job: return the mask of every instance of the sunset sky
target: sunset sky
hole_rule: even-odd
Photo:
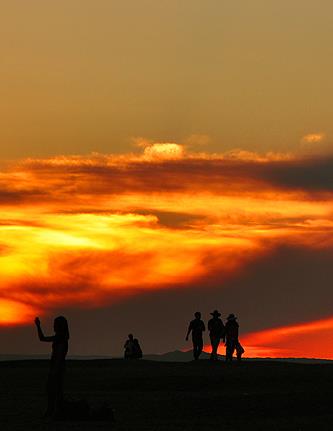
[[[331,1],[298,0],[288,1],[262,0],[227,2],[223,0],[121,0],[60,0],[56,2],[5,0],[0,5],[0,121],[0,353],[38,353],[48,351],[36,338],[31,322],[38,314],[50,333],[52,318],[62,313],[71,321],[71,354],[121,354],[125,336],[133,331],[148,353],[190,348],[184,339],[189,320],[198,309],[206,321],[216,307],[225,319],[231,311],[239,317],[242,343],[248,356],[333,358],[333,128],[332,124],[333,64],[333,5]]]

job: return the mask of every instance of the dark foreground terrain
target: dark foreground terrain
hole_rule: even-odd
[[[91,405],[99,405],[107,400],[115,410],[115,423],[78,421],[71,422],[46,420],[42,418],[45,407],[44,389],[48,368],[48,361],[20,361],[0,363],[0,431],[33,430],[83,431],[88,430],[168,431],[177,430],[245,430],[333,430],[333,365],[327,364],[309,365],[285,363],[257,362],[246,362],[238,364],[211,363],[205,360],[186,363],[173,363],[146,361],[125,361],[124,360],[68,361],[65,392],[73,399],[87,399]]]

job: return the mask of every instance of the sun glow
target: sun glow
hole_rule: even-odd
[[[333,318],[330,318],[321,320],[288,326],[269,329],[245,335],[241,340],[247,347],[247,355],[250,357],[293,357],[300,358],[305,356],[305,351],[307,357],[329,359],[333,359]]]
[[[18,302],[7,300],[0,299],[0,324],[10,325],[15,324],[20,324],[25,323],[30,320],[31,321],[36,312],[36,307],[30,307],[25,304]]]

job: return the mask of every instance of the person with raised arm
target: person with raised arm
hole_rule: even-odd
[[[47,384],[47,396],[48,400],[47,409],[45,416],[55,416],[60,413],[63,406],[63,384],[65,369],[65,360],[68,350],[69,331],[67,319],[63,316],[59,316],[54,319],[54,335],[49,336],[45,336],[41,327],[41,323],[39,317],[36,317],[35,322],[37,329],[38,336],[40,341],[52,343],[52,350],[50,366]]]

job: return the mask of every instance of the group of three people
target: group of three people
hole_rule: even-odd
[[[210,359],[213,360],[218,360],[218,350],[221,340],[225,343],[226,349],[226,361],[232,361],[234,352],[236,351],[237,359],[240,361],[244,350],[239,341],[239,325],[236,317],[234,314],[230,314],[227,318],[226,324],[225,325],[220,317],[221,313],[217,310],[215,310],[211,313],[212,317],[208,322],[208,330],[212,349]],[[195,360],[198,360],[202,352],[204,343],[203,342],[203,333],[206,328],[204,323],[201,319],[201,313],[199,312],[194,313],[195,319],[190,322],[186,337],[187,342],[190,334],[192,332],[193,354]]]

